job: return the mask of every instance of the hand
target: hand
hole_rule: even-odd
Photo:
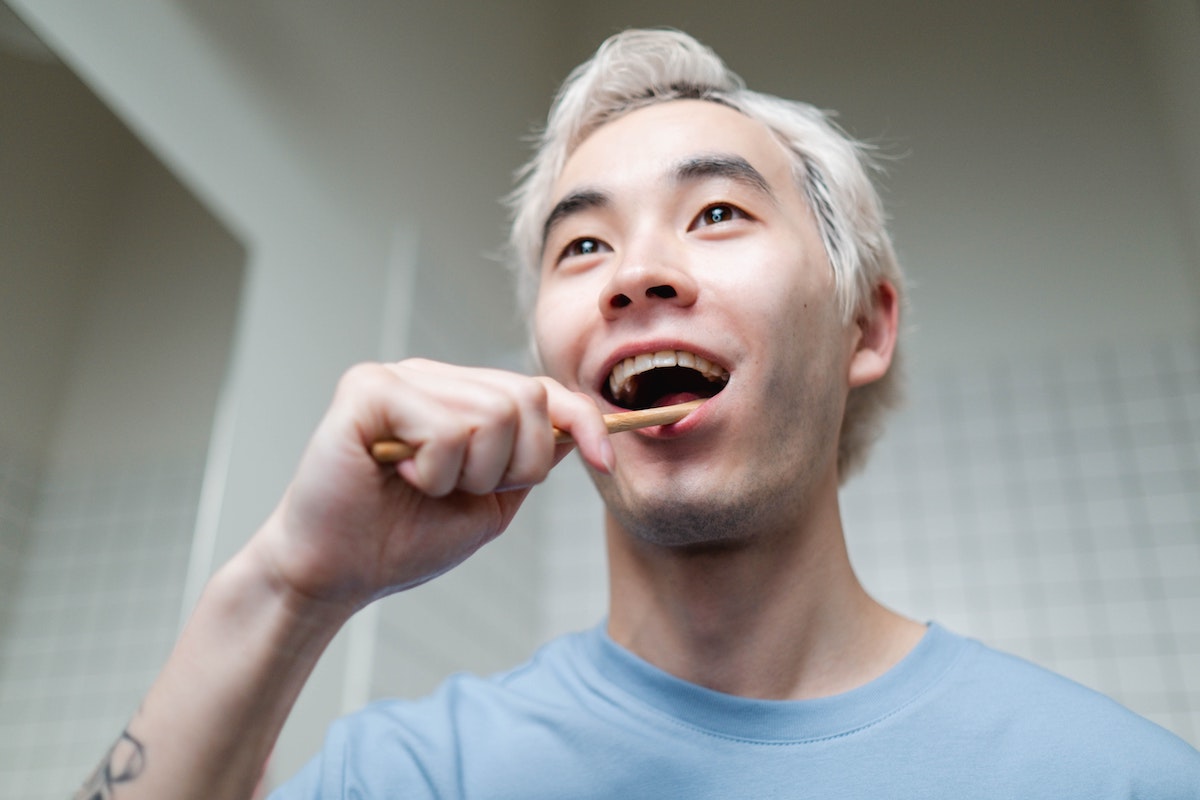
[[[300,600],[318,602],[345,616],[376,598],[420,584],[452,568],[505,530],[532,486],[540,482],[572,446],[553,444],[552,426],[571,432],[585,460],[605,472],[612,464],[612,451],[600,412],[588,397],[571,392],[554,381],[495,370],[466,368],[413,359],[393,365],[362,365],[349,370],[340,382],[331,406],[313,435],[285,497],[250,548],[273,581]],[[395,465],[380,465],[369,455],[370,444],[384,438],[399,438],[419,446],[415,457]]]

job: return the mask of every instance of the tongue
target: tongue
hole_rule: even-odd
[[[702,395],[691,392],[675,392],[663,396],[657,399],[651,407],[660,407],[687,402],[701,398]]]

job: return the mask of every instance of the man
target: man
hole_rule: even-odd
[[[1200,797],[1200,754],[1171,735],[1075,684],[878,605],[859,585],[846,554],[837,501],[838,484],[862,458],[880,414],[893,396],[901,279],[860,150],[810,107],[748,92],[713,54],[681,33],[634,31],[613,38],[569,78],[553,109],[539,150],[515,196],[514,245],[525,266],[536,344],[548,378],[416,361],[356,367],[344,377],[279,507],[245,548],[214,577],[171,659],[96,781],[131,797],[227,797],[247,794],[303,682],[336,630],[365,603],[438,576],[503,531],[527,493],[569,449],[553,443],[551,426],[570,432],[605,501],[612,598],[606,625],[547,645],[529,664],[493,679],[454,678],[429,699],[377,704],[331,728],[326,747],[279,797]],[[679,422],[608,439],[600,413],[701,397],[705,404]],[[392,469],[371,460],[370,443],[394,436],[417,445],[416,455]]]

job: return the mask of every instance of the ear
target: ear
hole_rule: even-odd
[[[889,281],[883,281],[874,288],[868,307],[861,312],[855,322],[855,343],[849,366],[848,382],[851,388],[862,386],[882,378],[890,367],[897,340],[899,320],[899,299],[895,288]]]

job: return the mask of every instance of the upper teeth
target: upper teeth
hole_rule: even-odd
[[[665,350],[652,353],[641,354],[626,358],[614,366],[609,378],[609,388],[616,399],[627,399],[634,389],[633,377],[656,368],[680,366],[695,369],[711,381],[727,381],[730,373],[702,357],[687,351],[677,350]]]

